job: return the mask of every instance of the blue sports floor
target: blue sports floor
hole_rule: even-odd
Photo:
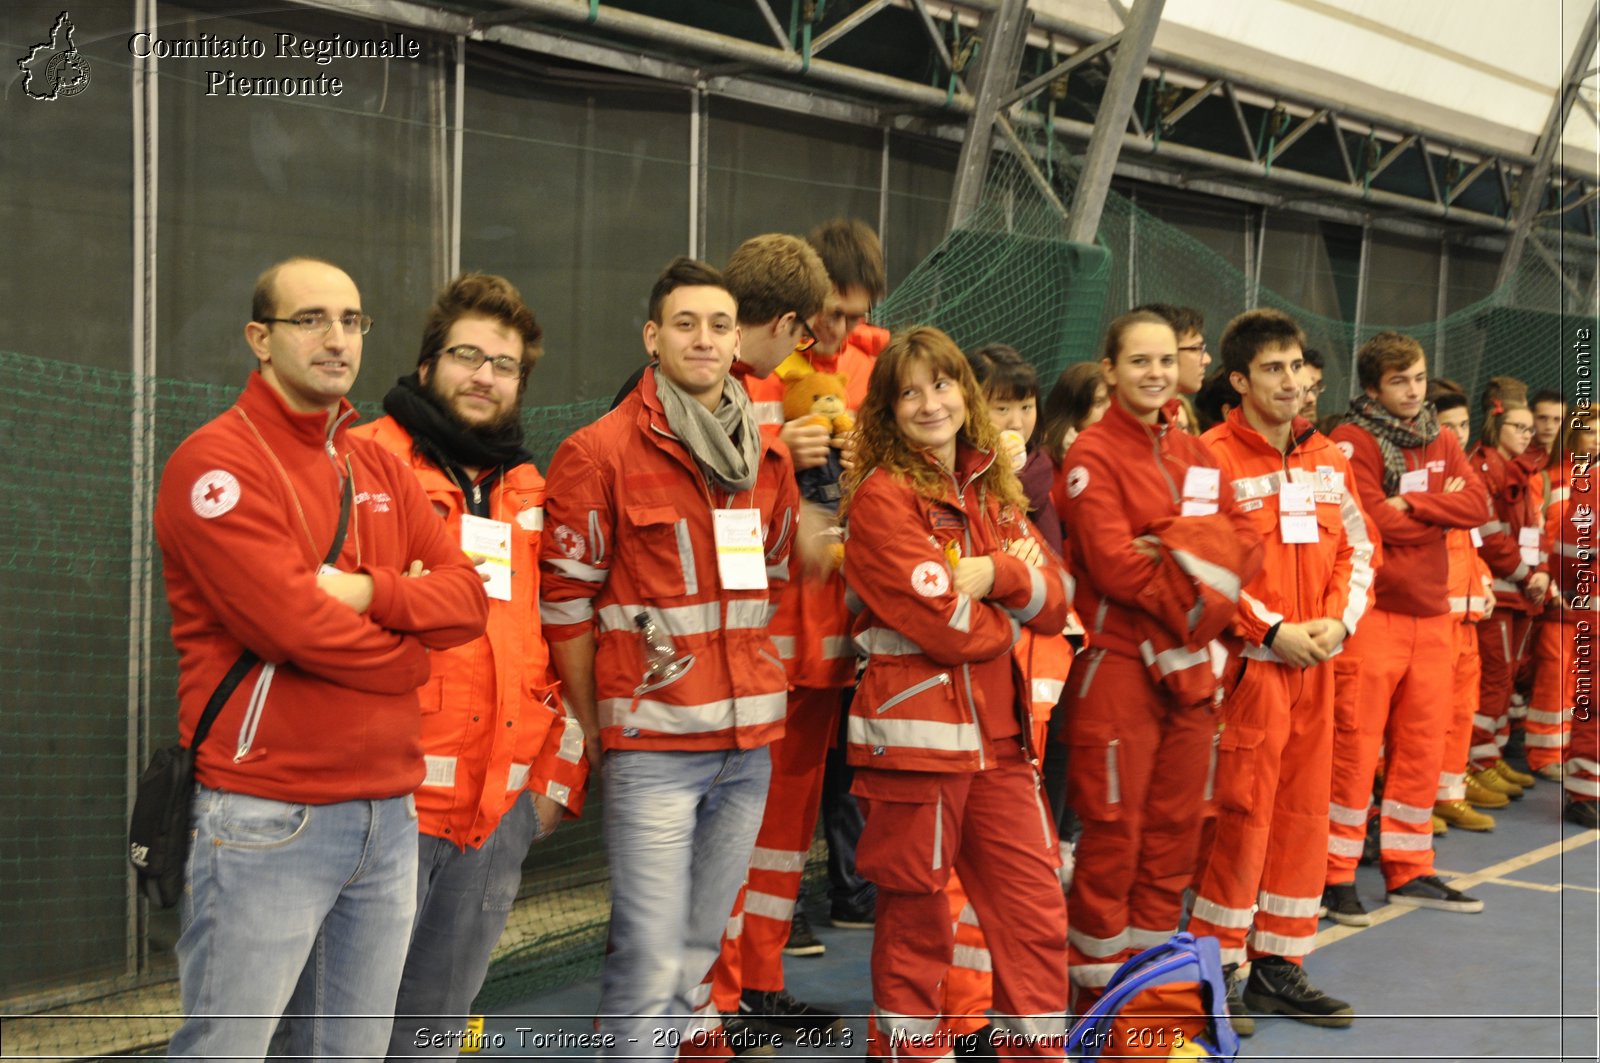
[[[1497,830],[1483,835],[1454,830],[1436,841],[1436,867],[1458,887],[1485,901],[1484,913],[1467,915],[1385,906],[1382,880],[1375,868],[1361,867],[1357,883],[1375,925],[1357,930],[1326,921],[1307,969],[1316,985],[1353,1003],[1358,1019],[1348,1030],[1322,1029],[1279,1018],[1260,1018],[1255,1036],[1242,1042],[1241,1060],[1589,1061],[1600,1059],[1600,971],[1597,967],[1597,911],[1600,907],[1600,835],[1562,822],[1559,785],[1542,781],[1521,800],[1495,813]],[[828,951],[822,957],[785,959],[789,988],[798,998],[850,1014],[850,1045],[827,1048],[785,1044],[779,1058],[859,1058],[870,999],[869,960],[871,932],[831,929],[824,918],[812,920]],[[486,1033],[504,1038],[504,1048],[485,1049],[479,1056],[570,1057],[592,1056],[592,1049],[559,1045],[573,1035],[590,1034],[599,992],[597,979],[533,998],[487,1019]]]

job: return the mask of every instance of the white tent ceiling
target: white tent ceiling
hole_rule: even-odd
[[[1248,81],[1263,82],[1345,102],[1348,106],[1454,139],[1481,144],[1492,149],[1531,155],[1558,96],[1568,61],[1596,7],[1592,0],[1166,0],[1154,49],[1227,69]],[[1595,116],[1596,76],[1590,75],[1579,90],[1591,107],[1573,106],[1556,165],[1600,175],[1600,143]],[[1109,33],[1121,28],[1121,20],[1107,0],[1031,0],[1034,11]],[[1592,54],[1584,69],[1593,71],[1600,61]]]

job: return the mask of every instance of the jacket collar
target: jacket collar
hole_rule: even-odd
[[[243,392],[236,402],[262,430],[306,446],[321,447],[330,442],[342,447],[344,432],[359,417],[355,407],[346,399],[340,399],[331,428],[325,412],[303,413],[290,408],[284,398],[257,370],[250,374]]]
[[[1280,460],[1291,454],[1313,453],[1327,443],[1326,437],[1317,433],[1309,420],[1296,415],[1290,425],[1291,448],[1286,452],[1280,451],[1243,416],[1242,407],[1235,407],[1228,413],[1225,422],[1231,434],[1252,450],[1272,455]]]
[[[1152,426],[1141,421],[1121,406],[1120,402],[1113,396],[1106,412],[1099,423],[1106,425],[1106,430],[1128,438],[1136,439],[1144,443],[1149,443],[1152,437],[1159,439],[1167,435],[1173,428],[1176,405],[1175,400],[1159,410],[1157,424]]]

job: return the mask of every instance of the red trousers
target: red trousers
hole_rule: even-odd
[[[1481,663],[1478,639],[1478,622],[1452,616],[1452,643],[1453,665],[1451,676],[1451,696],[1446,725],[1436,798],[1437,802],[1465,800],[1465,780],[1473,731],[1473,720],[1478,711]]]
[[[735,904],[717,963],[712,967],[713,1001],[722,1013],[737,1013],[742,989],[773,991],[785,988],[782,953],[790,932],[793,909],[816,826],[822,791],[824,766],[829,742],[837,728],[843,690],[796,687],[789,694],[785,736],[771,746],[772,774],[763,821],[759,831],[746,885]]]
[[[1534,619],[1532,639],[1533,680],[1524,726],[1526,756],[1530,770],[1536,771],[1565,761],[1572,702],[1567,695],[1573,681],[1570,646],[1572,630],[1564,630],[1563,616],[1551,610]]]
[[[1482,663],[1478,712],[1474,717],[1469,760],[1473,767],[1480,770],[1492,766],[1499,761],[1509,733],[1509,707],[1517,670],[1526,653],[1533,620],[1525,611],[1498,606],[1491,615],[1480,622],[1479,643]]]
[[[1381,862],[1387,888],[1393,889],[1417,877],[1433,873],[1431,818],[1443,756],[1444,736],[1451,710],[1448,700],[1439,696],[1439,679],[1451,673],[1452,616],[1417,617],[1374,608],[1335,661],[1350,658],[1336,673],[1341,706],[1336,707],[1326,883],[1352,883],[1361,852],[1380,748],[1385,749],[1387,766],[1381,810]]]
[[[988,1023],[986,1012],[993,1004],[992,957],[975,911],[957,874],[952,872],[945,888],[954,934],[954,947],[951,965],[945,980],[942,1008],[949,1029],[957,1035],[973,1032]]]
[[[994,1024],[1005,1041],[1004,1052],[1046,1059],[1063,1059],[1066,990],[1066,909],[1056,871],[1059,861],[1056,833],[1040,794],[1037,775],[1016,742],[1005,742],[1006,753],[995,767],[975,773],[930,773],[857,769],[853,788],[866,818],[857,853],[857,871],[878,886],[877,914],[871,964],[874,1011],[869,1027],[868,1055],[899,1060],[934,1060],[951,1054],[949,1031],[941,1018],[941,987],[953,958],[955,939],[946,888],[953,870],[958,871],[986,935],[993,971]]]
[[[1073,915],[1068,952],[1071,977],[1080,1006],[1096,998],[1119,963],[1146,947],[1166,941],[1178,927],[1184,891],[1196,871],[1200,815],[1210,796],[1219,718],[1198,709],[1176,709],[1139,660],[1099,649],[1076,656],[1068,681],[1066,737],[1070,750],[1069,803],[1082,822],[1069,903]]]
[[[1313,949],[1324,882],[1333,723],[1333,668],[1326,664],[1302,670],[1272,661],[1242,661],[1242,675],[1222,707],[1225,724],[1219,747],[1213,840],[1193,905],[1189,933],[1217,936],[1225,965],[1264,955],[1300,960]]]

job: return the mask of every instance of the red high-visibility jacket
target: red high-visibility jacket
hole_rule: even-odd
[[[1491,570],[1498,607],[1531,613],[1539,611],[1522,593],[1522,588],[1535,573],[1549,572],[1548,544],[1539,516],[1540,502],[1530,490],[1528,467],[1520,462],[1506,460],[1496,448],[1480,445],[1471,457],[1493,504],[1493,517],[1478,528],[1483,544],[1479,551]],[[1532,562],[1524,555],[1521,542],[1525,528],[1538,534],[1539,542],[1533,549],[1536,556]]]

